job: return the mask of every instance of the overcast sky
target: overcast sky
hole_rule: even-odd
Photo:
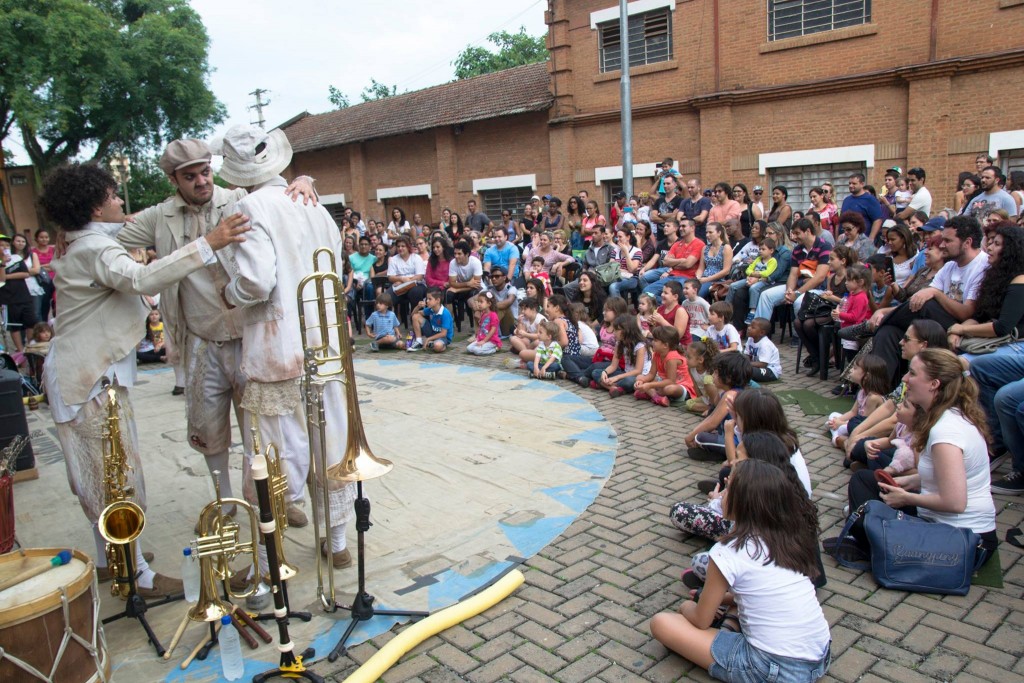
[[[235,124],[256,122],[255,112],[246,109],[255,100],[248,94],[258,88],[265,89],[271,104],[263,110],[268,127],[275,126],[303,111],[318,113],[333,109],[327,97],[330,84],[347,94],[352,105],[360,102],[359,92],[374,78],[383,83],[398,86],[399,93],[453,80],[453,61],[468,44],[485,45],[487,34],[502,30],[516,32],[522,25],[532,37],[544,34],[545,0],[504,0],[500,2],[473,0],[238,0],[190,0],[205,24],[210,38],[211,87],[216,97],[227,107],[227,119],[214,135]],[[18,163],[29,163],[20,143],[9,145]]]

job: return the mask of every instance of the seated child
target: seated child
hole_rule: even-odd
[[[146,335],[137,347],[137,362],[144,363],[166,362],[166,351],[164,339],[164,326],[158,309],[153,308],[147,316]]]
[[[592,359],[598,350],[600,345],[592,324],[588,310],[584,304],[580,302],[576,302],[571,304],[577,323],[578,336],[580,347],[580,355],[583,356],[586,362]]]
[[[726,298],[727,302],[732,303],[736,291],[745,287],[749,288],[748,303],[749,311],[745,322],[748,326],[753,319],[762,291],[769,286],[769,280],[778,268],[778,261],[773,255],[777,246],[773,238],[765,238],[759,246],[758,257],[746,268],[746,278],[733,283]]]
[[[689,458],[703,462],[722,462],[726,460],[725,441],[723,431],[725,421],[731,418],[732,403],[738,394],[749,385],[752,375],[752,368],[747,357],[739,353],[727,353],[718,355],[714,362],[714,383],[720,393],[720,397],[712,412],[690,431],[684,439],[688,449],[687,454]]]
[[[472,299],[473,305],[476,310],[478,322],[476,339],[467,346],[467,352],[476,355],[492,355],[498,351],[502,345],[500,334],[500,321],[495,310],[496,302],[496,296],[492,291],[486,290]]]
[[[884,360],[872,354],[860,355],[850,373],[850,380],[861,387],[852,408],[846,413],[834,412],[827,417],[827,426],[831,435],[833,445],[844,449],[847,436],[872,412],[884,402],[889,385],[888,370]]]
[[[548,297],[552,295],[551,279],[549,273],[544,268],[544,260],[542,256],[537,256],[532,259],[530,269],[525,279],[537,279],[544,283],[544,295]]]
[[[697,394],[685,359],[679,352],[679,334],[675,327],[661,325],[652,330],[653,344],[653,367],[635,382],[634,397],[638,400],[649,400],[657,405],[668,407],[671,401],[687,399]]]
[[[854,471],[867,467],[871,470],[884,469],[891,474],[899,474],[916,467],[916,459],[911,446],[913,422],[916,416],[917,408],[907,396],[896,407],[896,423],[889,435],[885,437],[866,439],[863,449],[858,449],[844,461],[844,465]]]
[[[731,319],[733,312],[733,306],[729,303],[721,301],[711,305],[709,316],[710,327],[708,328],[707,335],[708,340],[718,346],[719,351],[739,351],[741,339],[739,333],[733,325],[727,321]]]
[[[563,351],[557,340],[560,330],[556,323],[549,321],[545,321],[539,324],[539,340],[533,360],[533,368],[530,376],[539,379],[555,379],[561,368],[561,362]]]
[[[49,323],[44,322],[40,322],[33,327],[32,334],[32,340],[26,344],[24,352],[27,354],[36,354],[45,357],[48,353],[53,335],[53,330]]]
[[[839,334],[843,348],[848,360],[852,360],[859,348],[859,342],[855,336],[851,335],[853,328],[858,327],[870,318],[872,311],[866,289],[869,278],[868,270],[859,264],[847,267],[846,278],[847,293],[842,302],[832,313],[833,320],[840,322],[841,328]]]
[[[752,367],[753,379],[759,382],[769,382],[781,379],[782,371],[780,356],[778,349],[768,336],[770,329],[770,321],[764,318],[755,318],[748,323],[747,336],[744,351],[750,360]]]
[[[651,294],[641,293],[638,299],[637,310],[637,323],[646,339],[651,340],[651,320],[658,307],[657,302]]]
[[[443,293],[440,288],[432,287],[427,290],[425,299],[417,304],[413,312],[413,325],[414,335],[413,340],[406,350],[414,352],[424,348],[428,348],[436,353],[441,353],[445,351],[452,341],[454,334],[454,321],[451,312],[443,306]]]
[[[535,297],[528,296],[520,302],[520,315],[514,332],[510,339],[510,344],[512,352],[517,354],[525,349],[534,349],[539,342],[538,325],[547,319],[539,312],[539,303]]]
[[[713,378],[713,363],[718,354],[717,346],[705,340],[695,340],[687,349],[686,358],[697,395],[687,400],[686,405],[687,411],[706,416],[711,408],[717,404],[719,393]]]
[[[390,294],[386,293],[376,295],[375,304],[375,311],[365,320],[365,335],[371,339],[370,349],[375,352],[382,348],[404,349],[405,345],[400,332],[400,323],[392,308],[393,303]]]
[[[659,326],[667,326],[674,327],[678,333],[680,344],[684,347],[688,346],[692,340],[689,321],[689,316],[685,309],[680,304],[683,293],[683,287],[678,281],[670,280],[664,286],[662,293],[662,304],[656,311],[649,321],[652,327]]]
[[[588,385],[592,388],[608,390],[610,396],[614,398],[635,390],[635,384],[638,379],[650,372],[651,359],[646,340],[641,333],[634,316],[622,312],[612,323],[616,342],[611,360],[602,367],[595,367],[591,372],[591,380]]]
[[[683,285],[683,299],[681,304],[689,316],[690,332],[693,339],[702,339],[706,337],[709,324],[710,305],[707,300],[698,296],[701,284],[697,278],[688,278]]]

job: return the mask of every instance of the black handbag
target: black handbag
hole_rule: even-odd
[[[798,320],[803,320],[824,317],[830,317],[832,312],[837,305],[825,299],[819,294],[815,292],[810,292],[805,295],[801,308],[797,313]]]

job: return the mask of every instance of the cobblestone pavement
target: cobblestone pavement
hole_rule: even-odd
[[[696,481],[714,476],[715,466],[687,460],[681,438],[698,420],[680,410],[659,408],[626,396],[611,400],[606,393],[572,387],[600,410],[618,431],[619,446],[614,471],[599,497],[561,536],[522,566],[527,581],[518,591],[488,611],[419,644],[383,676],[384,682],[515,681],[605,682],[711,680],[707,673],[669,652],[649,636],[648,621],[655,612],[677,608],[686,590],[679,578],[693,552],[705,549],[704,540],[687,538],[669,523],[667,513],[671,502],[700,499]],[[827,586],[817,593],[831,627],[833,663],[826,681],[958,681],[1024,681],[1024,564],[1019,550],[1003,542],[1000,547],[1005,589],[972,588],[967,596],[940,598],[878,589],[870,575],[840,568],[826,557]],[[848,477],[823,431],[824,416],[805,416],[797,405],[786,406],[810,470],[824,538],[838,533]],[[395,635],[391,633],[351,649],[351,660],[318,663],[313,670],[339,682]],[[498,368],[510,353],[482,359],[464,353],[464,341],[443,354],[406,354],[410,362],[439,361]],[[786,377],[772,387],[805,388],[825,394],[836,384],[794,375],[795,349],[780,343]],[[1024,519],[1024,502],[1012,496],[996,496],[999,537]]]

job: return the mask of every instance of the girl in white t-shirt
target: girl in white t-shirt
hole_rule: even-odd
[[[728,681],[781,680],[790,682],[817,681],[827,672],[830,662],[830,633],[810,579],[819,575],[816,548],[818,525],[816,508],[804,491],[776,465],[753,459],[741,461],[733,468],[723,506],[726,517],[733,522],[733,529],[711,549],[707,581],[697,602],[685,601],[677,613],[659,613],[651,622],[652,635],[662,644],[705,669],[716,679]],[[728,627],[733,605],[741,632]],[[723,604],[729,607],[724,619],[718,614]]]

